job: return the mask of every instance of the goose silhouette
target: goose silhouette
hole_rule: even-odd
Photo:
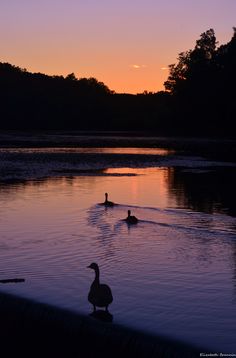
[[[134,216],[131,216],[131,212],[132,211],[128,210],[128,215],[126,219],[125,220],[126,222],[130,224],[134,224],[138,223],[138,219]]]
[[[94,312],[96,311],[96,307],[105,307],[105,310],[108,311],[108,305],[112,303],[113,299],[112,293],[110,288],[108,285],[104,284],[100,284],[100,280],[99,277],[100,275],[99,268],[98,264],[94,263],[92,263],[87,267],[93,269],[95,272],[95,278],[92,284],[91,285],[90,290],[88,296],[88,300],[93,306]]]
[[[102,202],[103,205],[108,206],[112,206],[116,205],[112,202],[108,200],[108,193],[105,193],[105,200],[103,204]]]

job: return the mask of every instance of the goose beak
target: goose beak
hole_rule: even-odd
[[[90,265],[88,266],[87,267],[87,268],[91,268],[91,265]]]

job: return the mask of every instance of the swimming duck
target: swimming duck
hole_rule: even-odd
[[[112,202],[108,200],[108,193],[105,193],[105,200],[103,204],[103,205],[108,206],[113,206],[116,205]]]
[[[90,290],[88,296],[88,300],[93,306],[95,312],[96,310],[96,306],[99,307],[105,307],[106,311],[108,311],[108,305],[112,303],[113,299],[112,293],[110,288],[108,285],[104,284],[100,284],[99,275],[99,268],[97,264],[96,263],[92,263],[87,267],[93,269],[95,272],[95,278],[90,288]]]
[[[128,215],[126,219],[125,220],[126,222],[130,224],[134,224],[138,223],[138,219],[134,216],[131,216],[131,212],[132,211],[128,210]]]

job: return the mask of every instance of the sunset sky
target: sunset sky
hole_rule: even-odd
[[[228,42],[232,36],[232,27],[236,25],[236,0],[118,0],[0,0],[0,24],[1,62],[8,62],[34,72],[63,75],[74,72],[77,77],[95,77],[117,92],[135,93],[145,91],[157,91],[163,89],[163,83],[168,75],[168,65],[176,62],[178,53],[193,48],[201,33],[211,28],[215,29],[216,37],[220,44]]]

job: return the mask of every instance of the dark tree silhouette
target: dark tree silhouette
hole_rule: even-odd
[[[200,39],[196,41],[196,45],[194,50],[190,50],[185,52],[181,52],[179,55],[177,64],[173,64],[169,66],[170,70],[170,74],[167,81],[164,84],[166,89],[172,93],[176,93],[181,92],[182,88],[186,89],[189,82],[191,87],[191,81],[199,79],[199,74],[202,79],[204,73],[205,75],[208,70],[212,65],[215,54],[217,43],[213,28],[201,34]]]
[[[233,85],[235,81],[236,70],[235,66],[236,56],[235,46],[236,42],[235,27],[234,29],[234,35],[229,43],[218,48],[214,30],[211,29],[203,33],[197,41],[194,49],[179,54],[178,60],[177,64],[170,65],[170,73],[168,78],[164,85],[166,89],[172,96],[173,111],[174,111],[178,125],[179,131],[183,134],[205,135],[212,136],[232,136],[232,131],[234,127],[234,123],[236,95]]]
[[[235,137],[236,94],[235,90],[236,76],[236,28],[233,28],[233,38],[226,44],[218,46],[213,28],[208,30],[200,35],[193,49],[188,50],[179,54],[177,63],[169,65],[169,75],[167,80],[164,84],[166,91],[153,93],[146,91],[137,95],[125,94],[118,94],[111,90],[103,83],[94,78],[83,78],[77,79],[73,72],[65,76],[50,76],[39,73],[32,73],[8,63],[0,63],[0,129],[12,129],[39,130],[43,129],[96,130],[118,130],[143,131],[158,135],[205,136],[216,136]]]

